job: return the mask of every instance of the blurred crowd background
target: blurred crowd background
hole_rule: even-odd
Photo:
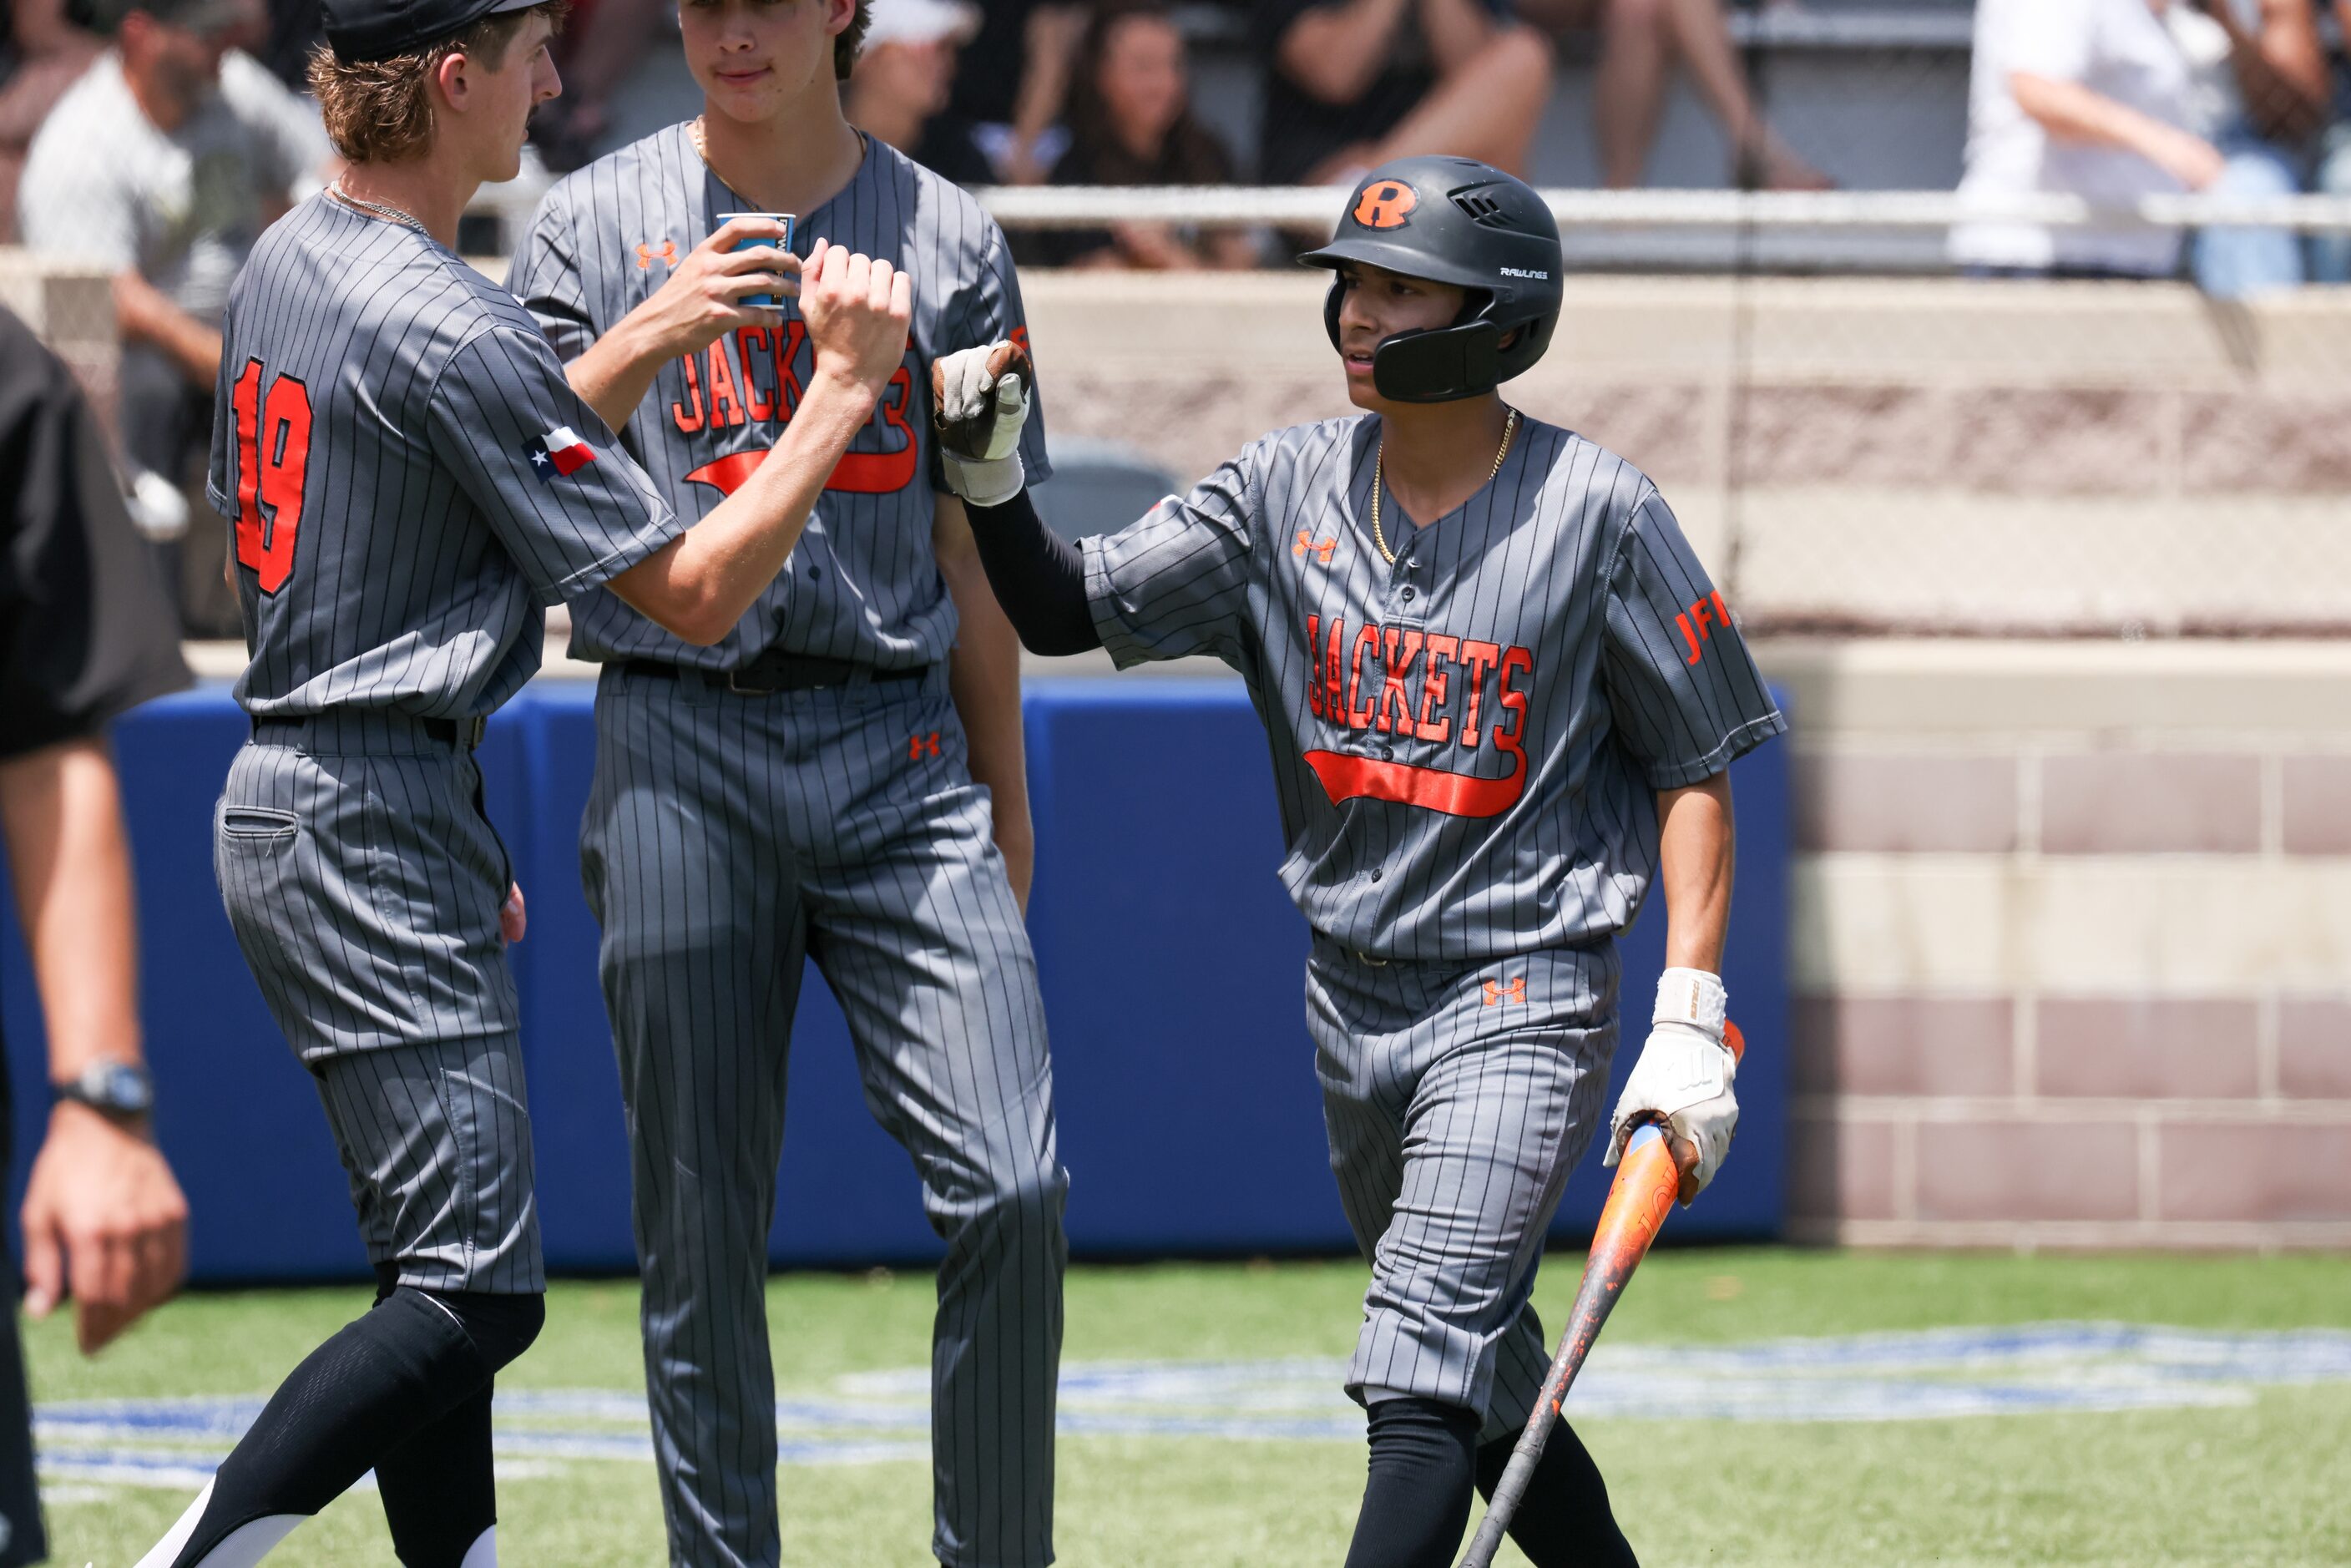
[[[2322,380],[2341,366],[2331,335],[2262,305],[2333,288],[2351,277],[2351,0],[1288,0],[1170,5],[1142,0],[874,0],[865,50],[843,92],[852,121],[994,203],[1026,267],[1097,273],[1234,272],[1283,267],[1359,172],[1391,156],[1436,150],[1482,157],[1565,196],[1570,267],[1591,278],[2014,278],[2169,283],[2207,305],[2248,306],[2214,343],[2158,355],[2154,383],[2190,392],[2182,354],[2278,372],[2246,343],[2301,340]],[[190,635],[235,635],[201,485],[226,289],[260,229],[335,172],[303,76],[320,33],[320,0],[11,0],[0,77],[0,244],[45,279],[35,329],[84,374],[118,437],[134,516],[164,552]],[[1766,376],[1771,295],[1743,292],[1709,355],[1733,393],[1714,415],[1667,418],[1691,400],[1646,383],[1604,434],[1709,481],[1736,575],[1746,500],[1771,469],[1886,484],[1936,452],[1953,468],[1915,486],[1937,493],[2043,472],[2036,494],[2098,494],[2112,472],[2194,478],[2206,443],[2186,404],[2141,409],[1914,406],[1778,396]],[[495,267],[547,180],[700,108],[677,41],[674,0],[577,0],[559,47],[565,94],[538,115],[523,178],[484,193],[460,246]],[[2164,629],[2351,623],[2325,605],[2275,608],[2247,582],[2218,602],[2120,611],[1920,605],[1891,615],[1908,626]],[[1807,348],[1867,350],[1828,380],[1881,383],[1887,364],[1942,364],[1938,332],[2031,344],[2035,328],[2011,316],[1957,327],[1940,309],[1852,293]],[[2130,316],[2109,296],[2061,322],[2033,385],[2147,392],[2147,344],[2173,339]],[[2337,428],[2324,385],[2251,413],[2262,480],[2341,479],[2322,454]],[[1144,446],[1145,478],[1187,480],[1228,433],[1211,424]],[[1758,605],[1789,622],[1868,622],[1850,591]],[[1685,338],[1713,307],[1655,294],[1611,301]],[[1796,547],[1786,573],[1818,573],[1850,552],[1837,538]],[[2186,222],[2146,204],[2198,198],[2231,221]],[[54,284],[75,268],[104,277],[104,298]]]

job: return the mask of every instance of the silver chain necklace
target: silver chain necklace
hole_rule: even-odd
[[[347,190],[340,177],[327,189],[333,198],[348,206],[422,233],[425,232],[424,224],[403,209],[360,197]]]

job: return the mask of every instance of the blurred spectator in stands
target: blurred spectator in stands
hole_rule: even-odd
[[[611,96],[655,48],[674,52],[679,48],[673,0],[574,0],[554,47],[563,89],[561,96],[538,109],[531,120],[531,142],[549,170],[569,172],[605,150]]]
[[[308,72],[311,54],[324,40],[324,0],[267,0],[267,26],[263,41],[252,52],[271,73],[298,93],[308,94]]]
[[[137,926],[128,838],[106,727],[128,707],[189,684],[158,580],[127,517],[97,423],[68,371],[16,318],[0,310],[0,450],[9,454],[8,491],[0,497],[0,823],[47,1036],[47,1080],[57,1093],[28,1178],[22,1210],[26,1312],[44,1317],[70,1294],[80,1351],[91,1354],[172,1293],[184,1273],[186,1201],[152,1136],[137,982]],[[0,1258],[0,1563],[35,1563],[46,1553],[35,1489],[30,1420],[16,1311],[16,1267]],[[0,1096],[0,1169],[5,1169],[10,1117]]]
[[[1230,183],[1236,173],[1230,153],[1191,112],[1186,43],[1163,5],[1152,0],[1109,0],[1096,11],[1080,51],[1069,100],[1070,149],[1053,169],[1052,183],[1058,185],[1157,186]],[[1039,235],[1038,260],[1048,265],[1140,269],[1249,267],[1256,261],[1256,243],[1247,232],[1227,229],[1196,232],[1164,224],[1125,224],[1108,229]]]
[[[1994,203],[2047,193],[2072,193],[2099,205],[2126,206],[2151,193],[2209,189],[2221,180],[2228,161],[2197,127],[2193,71],[2165,23],[2166,0],[1980,0],[1975,16],[1969,136],[1960,193]],[[2178,231],[2140,226],[2053,227],[1996,220],[1955,225],[1950,243],[1953,258],[1973,272],[2024,275],[2168,277],[2178,268],[2181,240]]]
[[[2099,205],[2126,206],[2151,193],[2193,191],[2252,197],[2292,195],[2325,100],[2325,71],[2311,0],[1981,0],[1977,12],[1969,150],[1961,193],[1994,198],[2054,191],[2076,193]],[[1995,222],[1959,225],[1951,236],[1954,258],[1977,270],[2167,277],[2179,266],[2181,235],[2166,228],[2063,228]],[[2284,229],[2221,229],[2201,235],[2193,257],[2197,279],[2210,293],[2229,298],[2299,283],[2304,276],[2299,238]]]
[[[979,29],[962,50],[947,116],[980,146],[1004,183],[1043,183],[1067,144],[1067,131],[1060,125],[1075,56],[1088,24],[1089,5],[1060,0],[987,0]]]
[[[2335,110],[2334,121],[2323,140],[2314,187],[2320,193],[2351,197],[2351,0],[2334,0],[2339,42],[2332,63],[2335,85]],[[2313,281],[2332,284],[2351,283],[2351,234],[2335,233],[2312,236],[2311,261]]]
[[[1351,183],[1363,171],[1395,156],[1423,153],[1469,156],[1520,173],[1551,89],[1552,61],[1549,47],[1534,30],[1510,19],[1506,0],[1259,0],[1251,10],[1254,39],[1270,69],[1258,174],[1268,183]]]
[[[63,0],[16,0],[10,11],[5,57],[0,57],[0,244],[17,243],[16,193],[27,152],[39,128],[54,106],[104,47],[101,40],[68,17]]]
[[[2314,0],[2172,0],[2164,12],[2166,23],[2191,67],[2198,125],[2225,160],[2221,176],[2209,188],[2217,194],[2257,199],[2290,197],[2302,193],[2314,141],[2325,124],[2331,85]],[[2279,226],[2206,229],[2196,237],[2193,265],[2198,284],[2215,297],[2232,298],[2302,284],[2307,277],[2302,235]]]
[[[1597,28],[1602,41],[1594,78],[1593,111],[1603,182],[1613,189],[1638,185],[1659,128],[1677,63],[1687,69],[1694,86],[1722,126],[1734,152],[1733,183],[1747,189],[1824,190],[1834,183],[1785,144],[1762,119],[1750,96],[1719,0],[1519,0],[1517,10],[1524,19],[1555,35]]]
[[[40,253],[96,262],[114,270],[114,298],[122,343],[118,413],[140,521],[154,537],[193,527],[181,551],[178,590],[186,631],[194,635],[237,635],[238,607],[221,579],[227,528],[202,498],[221,350],[219,322],[233,279],[264,227],[331,172],[332,154],[313,104],[293,93],[237,46],[260,35],[264,21],[258,0],[141,0],[120,17],[113,42],[61,99],[32,144],[17,198],[24,243]]]
[[[973,37],[981,22],[978,8],[961,0],[872,0],[869,26],[854,71],[845,89],[843,107],[848,121],[955,183],[967,186],[996,184],[996,173],[962,123],[947,118],[958,47]]]

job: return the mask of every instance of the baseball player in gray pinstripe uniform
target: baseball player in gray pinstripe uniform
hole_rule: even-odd
[[[1618,1026],[1614,943],[1655,880],[1667,895],[1668,964],[1646,1047],[1615,1113],[1610,1159],[1636,1112],[1668,1115],[1687,1200],[1719,1167],[1737,1116],[1719,968],[1733,867],[1728,763],[1785,727],[1727,611],[1649,480],[1594,444],[1510,410],[1495,389],[1541,357],[1562,308],[1558,231],[1544,203],[1516,179],[1467,160],[1423,158],[1386,165],[1360,185],[1332,244],[1303,259],[1336,270],[1327,320],[1361,416],[1277,432],[1123,532],[1071,548],[1046,532],[1023,497],[1014,442],[1026,394],[1011,347],[954,356],[938,371],[952,480],[969,503],[989,577],[1028,645],[1054,653],[1105,644],[1120,664],[1211,653],[1244,675],[1272,740],[1288,850],[1280,875],[1315,932],[1306,989],[1334,1173],[1373,1276],[1347,1386],[1369,1408],[1370,1474],[1350,1568],[1430,1568],[1454,1560],[1476,1484],[1490,1493],[1540,1387],[1549,1351],[1529,1300],[1541,1246],[1568,1174],[1595,1132]],[[1633,1561],[1588,1454],[1562,1426],[1510,1533],[1540,1568]]]
[[[808,353],[798,315],[744,305],[759,277],[737,244],[778,235],[777,223],[725,213],[796,214],[798,232],[891,259],[916,278],[916,312],[903,366],[828,486],[789,566],[715,646],[688,646],[610,592],[575,595],[573,653],[600,663],[598,762],[581,845],[630,1128],[648,1387],[672,1559],[695,1568],[778,1563],[777,1433],[764,1289],[794,1004],[810,957],[844,1009],[871,1110],[913,1157],[932,1226],[946,1241],[934,1343],[935,1555],[956,1568],[1038,1568],[1052,1560],[1053,1431],[1065,1246],[1047,1037],[1022,912],[1030,852],[1019,713],[1018,652],[932,451],[929,365],[939,353],[1027,335],[1005,238],[968,195],[845,122],[838,96],[868,16],[861,0],[684,0],[679,22],[705,112],[593,162],[550,191],[517,256],[512,283],[570,364],[570,376],[682,516],[705,512],[801,417]],[[1031,473],[1045,473],[1042,429],[1033,422],[1021,437]]]
[[[236,691],[254,725],[216,810],[215,868],[233,927],[273,1017],[317,1081],[379,1281],[378,1303],[293,1372],[193,1505],[146,1560],[147,1568],[245,1568],[371,1468],[401,1561],[413,1568],[483,1568],[496,1560],[489,1415],[494,1378],[537,1334],[543,1282],[514,984],[504,948],[524,934],[524,911],[470,756],[484,722],[538,666],[545,605],[600,584],[686,638],[716,641],[782,565],[826,479],[897,367],[911,310],[904,275],[841,249],[811,256],[802,314],[817,354],[790,435],[690,532],[577,393],[528,311],[451,252],[459,214],[480,182],[514,177],[528,110],[555,94],[550,7],[498,0],[332,0],[314,84],[350,171],[266,233],[237,282],[226,315],[211,498],[235,524],[235,568],[253,659]]]

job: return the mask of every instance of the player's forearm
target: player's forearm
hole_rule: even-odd
[[[130,853],[112,759],[103,740],[93,737],[62,743],[0,765],[0,820],[47,1028],[51,1079],[59,1082],[76,1077],[96,1057],[136,1063],[141,1058],[141,1032],[137,1008],[135,912]]]
[[[1016,895],[1025,912],[1033,874],[1034,838],[1026,779],[1019,643],[1011,626],[996,601],[975,557],[946,580],[958,611],[959,632],[950,661],[950,693],[966,733],[972,779],[991,790],[994,835]]]
[[[162,352],[191,382],[211,389],[217,382],[223,349],[221,333],[183,310],[136,271],[125,271],[115,276],[112,288],[119,330],[126,340],[146,343]]]
[[[975,549],[987,575],[993,598],[1028,650],[1045,656],[1069,656],[1103,645],[1093,623],[1081,557],[1076,548],[1050,532],[1024,489],[996,507],[967,507]]]
[[[571,387],[616,434],[623,429],[652,388],[663,363],[671,357],[664,345],[631,313],[565,368]]]
[[[1735,833],[1729,776],[1725,772],[1691,787],[1658,791],[1656,803],[1660,831],[1659,881],[1667,909],[1666,967],[1698,969],[1719,975],[1727,931],[1735,864]]]
[[[723,639],[782,570],[823,489],[854,435],[872,416],[877,392],[869,385],[835,375],[820,365],[783,437],[749,477],[701,521],[655,554],[613,579],[609,586],[630,604],[688,643],[708,646]]]
[[[1334,104],[1348,103],[1362,96],[1379,77],[1390,57],[1395,31],[1412,0],[1350,0],[1347,4],[1317,7],[1299,18],[1283,35],[1277,53],[1280,68],[1299,86],[1319,99]]]

